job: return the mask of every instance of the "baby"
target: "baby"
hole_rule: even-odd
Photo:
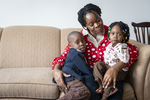
[[[117,92],[118,90],[117,88],[113,87],[113,83],[111,81],[111,84],[106,88],[105,88],[102,86],[104,82],[103,81],[104,75],[107,70],[108,69],[116,64],[120,61],[124,63],[128,63],[130,55],[129,54],[129,50],[127,43],[129,39],[130,34],[129,33],[129,29],[128,25],[120,21],[121,22],[115,22],[110,25],[108,31],[108,36],[111,43],[106,47],[106,51],[104,53],[104,62],[97,62],[94,66],[93,74],[95,78],[99,85],[99,88],[95,91],[98,93],[103,93],[102,98],[101,100],[107,100],[108,97],[113,94]],[[118,72],[117,81],[119,81],[123,80],[126,76],[128,71],[128,67],[127,67],[125,68],[124,68]]]

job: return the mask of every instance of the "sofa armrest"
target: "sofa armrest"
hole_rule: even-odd
[[[3,28],[0,27],[0,64],[1,62],[1,48],[2,50],[1,45],[1,39]],[[1,65],[0,67],[1,69]]]
[[[137,46],[138,50],[138,52],[139,56],[137,61],[131,66],[130,67],[128,77],[129,82],[132,86],[135,92],[135,94],[137,98],[137,100],[149,100],[150,96],[150,85],[149,87],[150,83],[150,45],[143,44],[135,41],[134,40],[130,40],[130,43],[136,46]]]

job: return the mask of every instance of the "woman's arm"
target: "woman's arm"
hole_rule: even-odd
[[[138,58],[138,50],[136,46],[129,43],[127,44],[129,48],[129,50],[130,58],[128,63],[126,63],[127,68],[128,67],[132,65]]]
[[[58,63],[57,63],[54,68],[53,73],[54,78],[58,86],[62,88],[63,89],[67,89],[67,87],[64,82],[63,77],[68,77],[72,76],[65,73],[62,71],[61,70],[61,65]]]
[[[61,68],[64,66],[65,60],[69,51],[69,47],[68,44],[65,48],[63,53],[58,57],[54,58],[54,60],[52,62],[52,69],[53,71],[55,66],[58,62],[60,64]]]
[[[67,88],[64,82],[63,77],[69,77],[72,75],[68,75],[62,71],[61,70],[61,69],[63,66],[66,58],[69,51],[69,46],[67,45],[63,53],[58,57],[57,57],[53,60],[52,65],[53,75],[56,82],[59,86],[60,87],[64,89],[68,89]]]

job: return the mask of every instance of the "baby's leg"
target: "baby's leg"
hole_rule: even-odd
[[[100,100],[107,100],[108,97],[114,94],[118,91],[118,89],[113,87],[113,83],[112,83],[106,88],[104,88],[104,92],[102,96],[102,99]]]
[[[64,90],[60,88],[61,91],[65,93],[66,94],[62,97],[57,100],[75,100],[73,99],[80,100],[90,100],[91,95],[89,90],[88,89],[83,83],[84,82],[77,80],[79,79],[74,79],[73,81],[69,82],[67,82],[68,91],[66,90]]]
[[[98,78],[96,78],[95,81],[97,81],[99,85],[99,87],[100,88],[96,89],[96,93],[103,93],[103,89],[101,80]]]
[[[104,92],[102,96],[102,99],[101,100],[107,100],[108,97],[114,94],[118,91],[118,88],[115,88],[113,87],[113,82],[109,86],[108,88],[104,88]],[[124,71],[122,69],[118,72],[117,81],[120,81],[123,80],[127,76],[127,71]],[[119,84],[120,85],[120,84]],[[120,88],[119,88],[120,89]],[[120,91],[121,91],[121,90]]]
[[[116,93],[118,90],[117,88],[113,88],[113,84],[111,83],[107,89],[105,88],[104,87],[104,92],[102,96],[102,99],[100,100],[107,100],[109,96],[110,96]],[[118,72],[117,81],[123,80],[126,76],[127,74],[127,71],[123,71],[122,69]],[[120,89],[120,91],[121,91],[121,90]]]
[[[95,91],[98,93],[103,93],[102,83],[103,77],[106,71],[107,71],[107,67],[106,66],[105,68],[106,64],[102,62],[98,62],[96,63],[95,63],[93,71],[93,74],[95,78],[95,81],[97,81],[99,85],[99,88]]]

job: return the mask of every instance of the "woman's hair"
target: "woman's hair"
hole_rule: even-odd
[[[90,3],[86,5],[78,11],[78,20],[84,29],[85,25],[86,27],[86,22],[84,18],[85,15],[90,12],[94,14],[95,16],[95,13],[93,11],[97,12],[99,16],[101,16],[101,12],[102,13],[100,8],[98,6],[91,3]]]
[[[112,30],[113,26],[118,25],[119,26],[121,31],[122,31],[123,35],[124,35],[123,40],[122,42],[127,43],[129,39],[130,36],[129,29],[128,25],[126,24],[121,21],[117,22],[115,22],[111,23],[108,29],[108,38],[109,36],[109,35],[111,31],[111,28]]]

